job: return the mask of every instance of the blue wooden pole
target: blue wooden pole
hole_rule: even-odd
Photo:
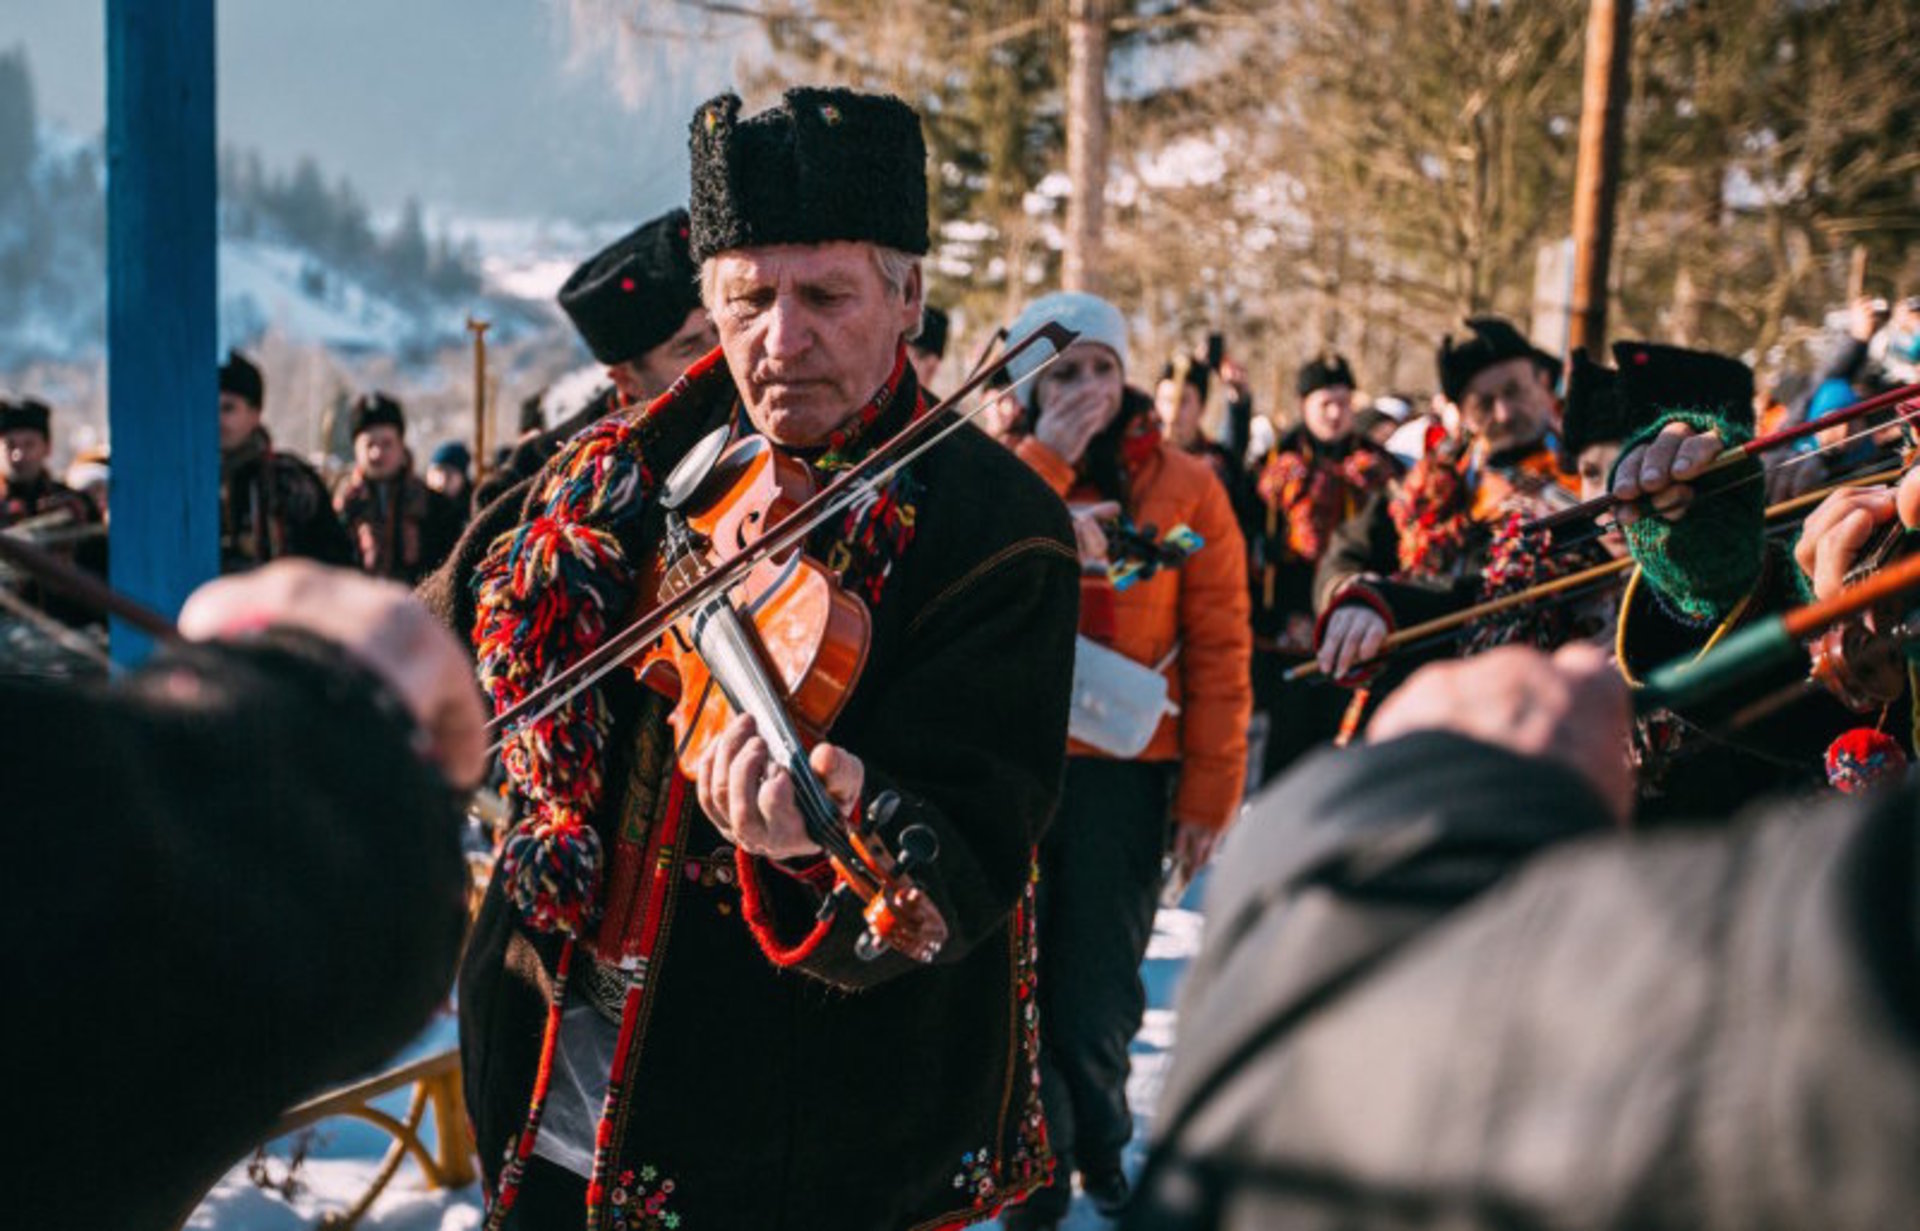
[[[188,593],[218,570],[218,507],[215,76],[214,0],[107,0],[108,342],[109,419],[112,453],[110,568],[114,588],[163,613],[176,615]],[[112,627],[112,654],[123,665],[142,660],[151,646],[146,638],[117,620]]]

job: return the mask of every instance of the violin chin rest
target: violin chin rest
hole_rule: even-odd
[[[726,449],[731,437],[731,427],[723,426],[712,430],[694,446],[669,473],[659,492],[658,501],[667,510],[679,510],[697,493]]]

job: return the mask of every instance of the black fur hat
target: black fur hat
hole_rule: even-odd
[[[1212,371],[1204,362],[1192,356],[1183,354],[1163,365],[1159,379],[1163,381],[1169,380],[1190,385],[1197,391],[1203,402],[1209,395]]]
[[[1321,354],[1301,367],[1297,375],[1296,386],[1297,395],[1303,398],[1316,391],[1336,386],[1343,386],[1351,390],[1357,387],[1350,365],[1344,357],[1329,351]]]
[[[51,409],[44,403],[30,397],[17,402],[0,402],[0,432],[23,430],[35,431],[44,438],[50,440]]]
[[[950,320],[947,313],[942,309],[929,304],[924,307],[920,332],[912,343],[914,347],[938,357],[944,357],[948,340]]]
[[[1584,347],[1573,352],[1565,389],[1562,426],[1559,436],[1560,464],[1563,470],[1574,472],[1579,454],[1590,445],[1623,441],[1631,433],[1624,406],[1618,396],[1618,371],[1591,361]]]
[[[788,90],[779,105],[742,120],[740,99],[732,93],[718,95],[697,109],[690,128],[692,249],[695,264],[730,249],[767,245],[863,241],[923,256],[929,249],[926,149],[918,114],[901,99],[843,89],[797,88]]]
[[[373,427],[383,425],[393,426],[404,437],[405,423],[404,413],[399,403],[387,394],[379,392],[357,395],[351,406],[350,419],[352,436],[357,437],[363,432]]]
[[[1755,424],[1753,371],[1744,363],[1720,354],[1642,342],[1618,342],[1613,347],[1618,376],[1618,395],[1629,433],[1656,420],[1663,413],[1675,410],[1703,411],[1751,432]]]
[[[578,267],[561,288],[556,299],[597,361],[610,366],[635,359],[671,338],[699,303],[698,272],[689,254],[690,219],[686,210],[676,208],[628,233]]]
[[[1474,377],[1487,367],[1514,358],[1530,358],[1550,374],[1556,374],[1560,365],[1556,357],[1534,346],[1511,322],[1499,317],[1474,317],[1464,321],[1471,335],[1456,344],[1451,334],[1444,338],[1437,357],[1438,375],[1442,391],[1449,401],[1457,403]]]
[[[230,348],[226,359],[219,367],[218,392],[234,394],[258,409],[264,407],[264,380],[260,369],[244,355]]]

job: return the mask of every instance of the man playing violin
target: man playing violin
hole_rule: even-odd
[[[806,550],[871,610],[871,636],[857,684],[810,757],[813,776],[864,840],[897,859],[915,828],[938,849],[911,872],[949,930],[933,962],[870,947],[860,912],[796,805],[796,782],[750,719],[735,719],[699,758],[677,758],[670,701],[618,668],[567,704],[510,732],[502,756],[520,820],[506,839],[461,973],[462,1062],[496,1227],[957,1227],[988,1218],[1044,1181],[1050,1160],[1037,1095],[1031,898],[1034,841],[1054,808],[1063,760],[1079,572],[1065,509],[1023,465],[980,432],[957,431],[808,536]],[[503,712],[658,604],[651,580],[667,525],[662,486],[698,441],[728,424],[831,480],[928,411],[905,351],[921,320],[927,229],[925,149],[917,115],[896,98],[799,88],[751,118],[731,94],[702,105],[692,123],[691,249],[721,343],[656,400],[583,433],[530,481],[486,510],[426,595],[476,648],[482,682]]]

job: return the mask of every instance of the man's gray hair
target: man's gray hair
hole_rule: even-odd
[[[898,249],[867,243],[876,268],[889,294],[897,298],[905,299],[910,283],[923,264],[922,257]],[[718,266],[719,256],[707,258],[701,265],[699,277],[700,300],[710,313],[716,313]],[[916,339],[921,333],[921,322],[917,320],[904,336],[909,341]]]

